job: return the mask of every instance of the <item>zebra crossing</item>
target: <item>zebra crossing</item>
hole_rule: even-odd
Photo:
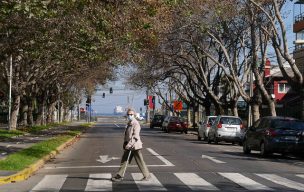
[[[125,185],[128,187],[133,186],[133,189],[140,191],[227,191],[227,187],[235,186],[229,191],[282,191],[280,190],[289,191],[304,191],[304,174],[293,174],[281,176],[277,174],[261,173],[242,173],[220,172],[206,174],[204,173],[151,173],[151,179],[147,181],[139,181],[142,177],[142,173],[131,173],[126,175],[125,179],[121,182],[111,182],[112,173],[98,173],[90,174],[85,178],[84,186],[76,191],[122,191],[114,186]],[[41,179],[39,183],[32,188],[31,192],[56,192],[68,190],[70,186],[66,185],[67,181],[77,177],[64,174],[60,174],[58,175],[46,175]]]

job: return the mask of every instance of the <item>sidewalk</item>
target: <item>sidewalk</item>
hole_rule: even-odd
[[[39,142],[47,140],[54,136],[58,135],[69,130],[73,130],[77,127],[86,122],[82,121],[78,121],[76,122],[71,122],[70,124],[48,129],[38,132],[40,133],[34,134],[28,134],[16,137],[10,139],[0,140],[0,160],[5,158],[9,155],[13,153],[17,152],[30,147],[35,144]],[[21,174],[22,171],[8,171],[0,170],[0,180],[5,178],[9,182],[15,181],[8,178],[11,177],[16,177],[16,175]],[[46,159],[41,161],[44,161],[39,163],[40,167],[42,162],[43,164]],[[62,148],[66,147],[67,143],[65,145],[60,148]],[[0,184],[4,182],[2,181],[1,180]]]

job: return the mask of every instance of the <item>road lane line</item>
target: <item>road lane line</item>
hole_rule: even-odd
[[[293,181],[286,178],[284,178],[274,174],[255,174],[263,178],[280,185],[294,189],[301,191],[304,191],[304,184]]]
[[[53,169],[79,169],[96,168],[118,168],[121,166],[119,165],[111,165],[107,166],[64,166],[60,167],[62,166],[55,167],[57,166],[51,167],[46,167],[44,168],[50,170]],[[169,167],[173,165],[171,165],[146,165],[149,167]],[[136,165],[130,165],[127,167],[139,167]]]
[[[165,162],[163,163],[167,166],[176,166],[169,161],[160,155],[150,148],[147,148],[147,149],[150,153],[158,158],[163,162]]]
[[[147,181],[139,181],[141,180],[143,176],[142,173],[131,173],[132,176],[140,192],[141,191],[167,191],[167,190],[154,175],[153,173],[150,173],[151,178]]]
[[[205,155],[200,156],[204,159],[204,158],[207,159],[208,159],[216,163],[217,163],[221,164],[226,163],[226,162],[218,160],[213,157]]]
[[[223,173],[219,172],[219,174],[226,178],[243,187],[249,190],[274,190],[253,180],[238,173]]]
[[[59,192],[65,181],[68,175],[46,175],[30,192]]]
[[[115,124],[113,124],[117,127],[121,127],[119,125]]]
[[[90,174],[89,177],[85,190],[86,191],[112,191],[112,181],[110,180],[112,175],[109,173],[104,173],[100,174]]]
[[[215,190],[219,190],[219,189],[194,173],[174,173],[174,175],[176,175],[180,181],[181,181],[191,189],[191,190],[196,191],[201,191],[210,190],[214,191]]]

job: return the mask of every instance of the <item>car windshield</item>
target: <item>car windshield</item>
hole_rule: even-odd
[[[227,117],[222,117],[220,121],[222,124],[227,124],[240,125],[241,124],[241,120],[239,118]]]
[[[279,120],[275,120],[272,122],[272,126],[271,127],[275,129],[291,129],[300,130],[304,130],[304,121],[296,120],[285,120],[281,119]]]

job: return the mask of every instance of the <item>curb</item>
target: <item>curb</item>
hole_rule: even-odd
[[[42,158],[35,163],[30,165],[29,167],[22,170],[12,175],[3,177],[0,177],[0,185],[17,182],[18,181],[22,181],[27,179],[31,176],[45,164],[45,162],[46,162],[56,155],[65,148],[69,146],[75,142],[79,137],[81,134],[79,134],[77,135],[61,145],[47,155]]]

